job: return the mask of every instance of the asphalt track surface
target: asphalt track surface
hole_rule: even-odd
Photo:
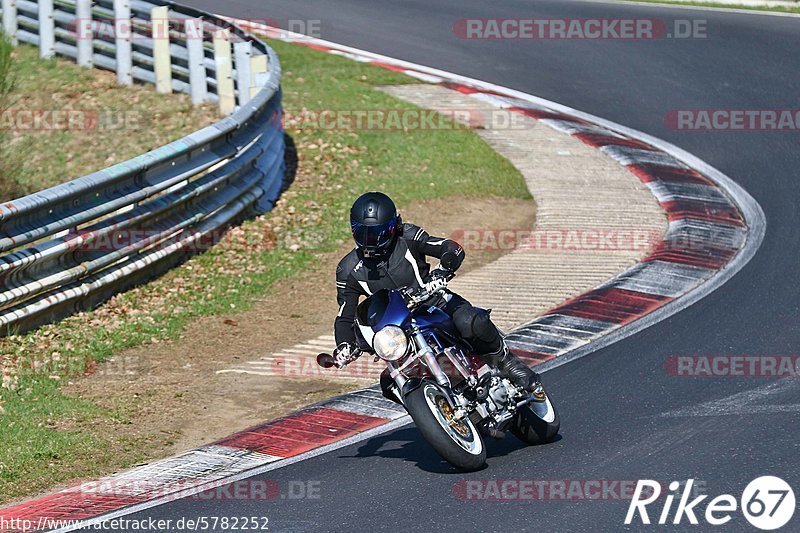
[[[461,480],[510,479],[569,480],[698,479],[711,496],[729,492],[737,497],[752,478],[777,474],[800,492],[800,379],[777,383],[774,378],[690,378],[669,376],[662,365],[673,354],[797,354],[800,341],[798,313],[800,164],[800,132],[687,133],[666,128],[663,117],[672,109],[775,109],[800,108],[800,19],[577,1],[506,1],[501,4],[474,0],[421,1],[305,0],[192,0],[193,6],[240,18],[320,19],[322,38],[489,81],[544,97],[649,133],[694,153],[738,182],[761,204],[767,218],[767,233],[758,254],[738,275],[695,305],[619,343],[548,372],[545,380],[562,414],[562,439],[546,446],[525,449],[512,438],[489,444],[488,470],[471,474],[459,474],[437,458],[412,425],[260,476],[282,484],[310,480],[319,486],[319,499],[281,499],[274,502],[184,499],[138,513],[127,518],[194,518],[200,516],[269,516],[271,531],[404,531],[408,530],[473,531],[611,531],[648,529],[641,524],[625,527],[626,501],[464,501],[454,496],[454,485]],[[455,19],[482,17],[624,18],[707,19],[708,39],[639,41],[464,41],[453,34]],[[754,531],[739,512],[720,531]],[[685,521],[676,529],[709,530],[706,524],[690,528]],[[797,514],[786,529],[798,531],[800,518]]]

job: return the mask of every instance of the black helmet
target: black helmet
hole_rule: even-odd
[[[357,247],[363,251],[365,257],[372,257],[381,255],[389,249],[400,231],[401,222],[394,203],[387,195],[379,192],[369,192],[359,197],[354,203],[350,213],[351,229]]]

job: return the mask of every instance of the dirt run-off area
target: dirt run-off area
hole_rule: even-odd
[[[350,248],[349,244],[335,253],[325,255],[314,270],[294,276],[278,284],[249,310],[225,316],[202,318],[191,324],[178,340],[155,343],[122,352],[99,366],[94,373],[65,384],[63,392],[127,413],[129,422],[109,428],[117,439],[147,441],[154,457],[165,456],[198,446],[320,400],[363,386],[365,381],[288,377],[270,377],[216,372],[239,362],[251,360],[321,335],[330,334],[337,310],[334,281],[335,268],[338,261]],[[463,227],[532,229],[535,221],[535,203],[531,200],[445,198],[399,207],[404,220],[422,226],[433,235],[446,236]],[[468,253],[461,272],[478,268],[496,259],[503,251],[473,251]]]

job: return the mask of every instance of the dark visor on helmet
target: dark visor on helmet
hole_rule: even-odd
[[[351,226],[354,239],[358,247],[369,251],[373,251],[383,249],[390,245],[396,233],[396,218],[393,219],[383,224],[377,225],[366,225],[356,222],[352,222]]]

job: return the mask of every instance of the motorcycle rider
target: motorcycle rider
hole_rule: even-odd
[[[385,194],[378,192],[368,192],[357,199],[350,210],[351,228],[356,247],[339,262],[336,272],[337,298],[339,309],[334,325],[337,347],[333,354],[337,367],[344,366],[359,356],[353,326],[360,297],[370,295],[381,289],[395,289],[406,287],[433,289],[443,287],[461,265],[465,255],[461,245],[449,239],[432,237],[420,227],[402,221],[393,201]],[[488,364],[492,364],[514,383],[526,390],[533,391],[539,384],[539,375],[511,353],[498,329],[491,320],[488,311],[474,307],[458,294],[445,290],[443,295],[434,295],[429,303],[438,307],[450,315],[459,333]],[[385,397],[394,399],[387,389],[394,383],[386,373],[380,377]],[[426,255],[439,259],[441,265],[431,271],[426,259]]]

